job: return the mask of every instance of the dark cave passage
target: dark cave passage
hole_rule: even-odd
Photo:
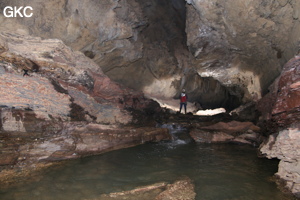
[[[118,60],[122,58],[117,56],[112,52],[110,56],[115,60],[102,67],[104,71],[110,78],[119,83],[134,89],[142,91],[149,97],[162,95],[159,93],[167,93],[169,99],[177,99],[180,92],[184,87],[189,94],[189,102],[200,105],[204,109],[213,109],[222,107],[229,111],[240,106],[243,98],[243,91],[237,87],[239,86],[228,88],[214,78],[200,77],[195,68],[195,57],[191,54],[187,45],[186,22],[186,2],[183,0],[152,0],[147,2],[141,1],[137,1],[142,9],[141,13],[143,24],[136,28],[136,41],[130,41],[135,44],[141,43],[143,47],[141,50],[141,56],[133,62],[122,64]],[[156,81],[168,79],[172,79],[172,77],[180,77],[175,80],[170,80],[168,88],[159,84],[150,89],[150,94],[146,93],[144,87],[150,87]],[[174,93],[169,91],[174,90]]]

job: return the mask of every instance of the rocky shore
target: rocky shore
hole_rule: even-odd
[[[81,53],[74,51],[65,45],[59,40],[44,40],[40,38],[8,33],[0,33],[0,82],[1,86],[0,95],[0,127],[1,131],[0,138],[0,177],[5,181],[14,176],[30,174],[30,172],[50,165],[55,162],[69,159],[73,159],[137,145],[147,142],[154,142],[172,139],[167,129],[157,128],[149,124],[153,119],[152,115],[160,110],[159,104],[144,97],[142,93],[136,92],[111,81],[93,61]]]

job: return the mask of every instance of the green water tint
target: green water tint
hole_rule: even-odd
[[[256,153],[256,149],[252,147],[243,145],[215,144],[197,144],[193,143],[185,144],[184,141],[179,140],[172,143],[147,144],[131,148],[111,152],[101,155],[68,162],[64,167],[56,169],[47,170],[47,172],[40,175],[35,182],[25,183],[17,187],[4,190],[0,190],[0,200],[78,200],[98,198],[101,194],[133,189],[137,187],[165,181],[172,182],[186,176],[190,177],[194,182],[198,200],[277,200],[288,199],[284,195],[270,179],[277,170],[278,161],[258,158]]]

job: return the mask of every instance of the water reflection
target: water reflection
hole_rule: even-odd
[[[188,176],[194,181],[197,195],[196,199],[203,200],[217,199],[220,200],[239,199],[248,200],[267,199],[277,200],[288,199],[277,188],[275,183],[268,180],[277,170],[278,161],[257,158],[255,149],[249,146],[231,145],[224,144],[218,145],[199,144],[174,141],[173,143],[148,144],[140,146],[112,152],[101,155],[68,162],[64,167],[48,170],[39,176],[37,181],[26,183],[17,187],[6,189],[1,189],[0,194],[0,199],[12,200],[66,200],[70,199],[75,200],[98,198],[101,194],[132,189],[136,187],[164,181],[172,182],[184,176]]]

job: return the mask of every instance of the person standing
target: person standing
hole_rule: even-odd
[[[180,109],[179,113],[181,113],[182,107],[183,106],[184,106],[185,114],[186,114],[187,107],[187,103],[188,97],[185,91],[185,89],[183,89],[180,95]]]

